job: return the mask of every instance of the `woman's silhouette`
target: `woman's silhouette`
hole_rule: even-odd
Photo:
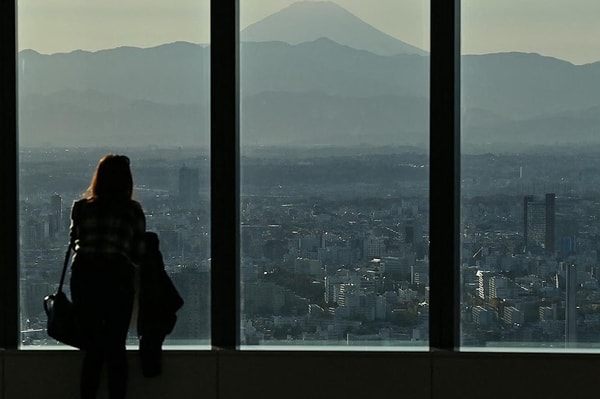
[[[126,351],[126,340],[131,317],[134,297],[134,266],[143,254],[145,219],[141,205],[132,199],[133,183],[128,156],[108,154],[99,161],[89,187],[80,200],[73,202],[70,233],[75,252],[72,265],[71,282],[71,294],[74,307],[90,335],[91,343],[85,350],[81,373],[80,387],[82,399],[96,398],[103,364],[107,363],[109,398],[114,399],[125,399],[128,375]]]

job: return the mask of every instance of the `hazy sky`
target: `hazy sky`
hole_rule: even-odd
[[[125,45],[145,47],[181,40],[197,43],[209,43],[209,0],[18,0],[19,49],[32,48],[43,53],[62,52],[83,49],[92,51]],[[462,0],[462,49],[465,54],[511,51],[535,52],[567,60],[577,64],[600,61],[600,0]],[[428,30],[429,8],[427,0],[336,0],[338,4],[377,28],[401,40],[427,50],[429,39]],[[242,28],[291,4],[294,0],[240,0]]]

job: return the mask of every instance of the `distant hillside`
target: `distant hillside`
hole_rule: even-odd
[[[577,66],[565,61],[532,53],[515,53],[503,53],[465,56],[462,61],[463,91],[463,106],[467,108],[484,108],[505,116],[518,119],[541,116],[545,114],[585,108],[600,104],[600,63]]]
[[[120,97],[112,97],[96,91],[74,91],[70,90],[49,95],[39,95],[31,94],[21,97],[19,103],[19,144],[26,147],[52,146],[69,147],[112,146],[116,143],[123,146],[154,145],[158,146],[189,145],[207,145],[209,134],[209,110],[206,105],[192,104],[174,104],[158,103],[145,100],[133,100]]]
[[[321,92],[300,93],[280,92],[267,92],[245,98],[241,116],[242,142],[251,145],[260,145],[266,143],[273,145],[357,145],[365,143],[373,145],[407,145],[421,147],[426,147],[429,139],[428,132],[428,110],[429,102],[423,97],[403,97],[392,95],[369,97],[351,97],[326,95]]]
[[[49,55],[44,55],[28,49],[19,53],[19,90],[22,95],[34,94],[49,94],[66,90],[86,91],[90,90],[131,99],[142,99],[170,104],[183,103],[206,103],[208,96],[208,79],[210,68],[210,49],[202,46],[183,42],[178,42],[146,49],[129,47],[125,47],[95,52],[79,51]]]
[[[311,42],[292,46],[281,42],[245,43],[241,44],[241,57],[242,63],[241,74],[242,94],[249,95],[267,91],[296,91],[301,92],[320,91],[332,95],[356,96],[360,97],[393,94],[404,96],[428,96],[428,84],[429,62],[428,57],[409,55],[390,56],[386,57],[340,45],[331,40],[322,38]]]
[[[260,145],[313,144],[325,145],[369,143],[375,145],[427,145],[429,120],[429,57],[415,54],[379,55],[373,50],[358,49],[330,38],[319,37],[314,40],[291,44],[281,41],[247,41],[240,44],[241,133],[243,142]],[[191,145],[208,143],[210,116],[210,48],[182,41],[146,49],[125,47],[95,52],[77,51],[65,54],[43,55],[30,50],[18,53],[19,113],[19,143],[24,146],[80,146],[119,143],[123,145]],[[577,66],[555,58],[523,53],[499,53],[495,54],[464,56],[462,60],[462,110],[463,142],[473,146],[499,143],[520,145],[524,143],[599,143],[600,137],[600,63]],[[361,21],[332,3],[300,2],[271,17],[277,21],[289,14],[313,13],[316,7],[333,21],[341,20],[339,30],[347,37],[366,28]],[[274,31],[267,18],[246,33]],[[303,27],[307,37],[321,23]],[[346,22],[352,26],[341,29]]]

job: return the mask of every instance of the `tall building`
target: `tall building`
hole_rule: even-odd
[[[179,293],[185,301],[184,305],[177,313],[177,321],[173,331],[168,337],[177,340],[188,340],[204,342],[209,339],[210,333],[210,275],[207,268],[197,265],[188,265],[184,266],[179,266],[173,270],[168,271],[172,281]]]
[[[576,298],[578,285],[577,278],[577,267],[573,264],[568,264],[565,269],[566,279],[566,296],[565,323],[565,344],[569,346],[577,343],[577,305]]]
[[[414,244],[415,242],[415,227],[413,222],[411,219],[405,226],[404,234],[405,242],[406,243],[410,244]]]
[[[62,218],[63,212],[63,203],[62,198],[59,194],[55,194],[50,197],[50,202],[51,214],[53,214],[57,215]]]
[[[50,210],[48,216],[48,233],[50,238],[55,238],[62,232],[63,228],[63,205],[62,198],[59,194],[55,194],[50,197]]]
[[[536,199],[534,196],[530,195],[524,197],[523,209],[524,213],[524,244],[526,248],[533,246],[539,246],[545,249],[546,253],[554,253],[555,249],[555,193],[547,193],[543,200]]]
[[[183,166],[179,169],[178,186],[178,190],[180,205],[185,208],[194,208],[199,206],[200,196],[200,186],[199,169]]]
[[[546,217],[545,230],[545,247],[548,252],[554,253],[556,248],[556,232],[555,221],[556,217],[555,204],[555,193],[549,193],[545,195],[545,213]]]

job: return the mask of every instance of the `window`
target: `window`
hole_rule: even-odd
[[[597,205],[598,153],[600,89],[597,78],[600,58],[596,19],[600,10],[597,2],[569,2],[503,1],[491,2],[463,1],[462,36],[463,50],[462,69],[462,161],[461,292],[461,344],[467,350],[481,348],[492,350],[503,348],[530,350],[578,349],[597,350],[600,324],[598,273],[598,236]]]
[[[135,186],[134,195],[144,208],[148,230],[158,233],[166,269],[186,302],[178,314],[178,322],[165,344],[210,345],[210,88],[209,5],[205,0],[190,5],[184,2],[124,4],[117,2],[104,2],[100,5],[66,1],[52,6],[21,0],[19,6],[18,100],[20,276],[20,341],[25,348],[54,345],[45,333],[45,315],[40,303],[44,295],[54,292],[59,281],[62,263],[67,244],[71,205],[87,187],[99,157],[110,152],[124,153],[131,158]]]
[[[458,19],[459,1],[431,0],[431,7],[431,127],[431,136],[435,138],[430,144],[431,165],[430,196],[430,256],[432,267],[430,271],[430,347],[452,349],[458,346],[456,330],[461,301],[456,297],[459,281],[451,266],[461,264],[455,254],[461,244],[457,241],[460,222],[456,217],[458,187],[454,180],[460,173],[457,160],[460,150],[456,145],[456,115],[460,102],[456,96],[458,77]],[[211,239],[211,260],[220,267],[213,268],[211,275],[211,308],[218,311],[211,313],[212,342],[214,346],[235,346],[238,341],[236,335],[239,324],[235,321],[241,301],[229,302],[229,297],[236,297],[237,278],[234,264],[240,259],[236,255],[239,223],[230,223],[237,213],[232,211],[238,208],[236,188],[238,184],[236,149],[236,99],[237,95],[235,37],[237,27],[235,3],[214,1],[211,16],[213,30],[218,25],[221,34],[213,36],[212,54],[224,54],[224,57],[212,57],[211,80],[212,97],[211,110],[212,149],[211,166],[220,165],[219,169],[211,168],[211,198],[218,198],[220,203],[211,205],[212,222],[211,235],[218,231],[219,239]],[[7,209],[0,227],[5,238],[0,241],[2,252],[6,259],[0,267],[0,283],[2,287],[0,299],[0,319],[2,327],[0,342],[1,347],[16,347],[22,338],[15,333],[22,328],[18,318],[17,271],[17,224],[13,214],[17,207],[17,146],[16,127],[16,111],[14,107],[14,92],[7,90],[1,92],[9,114],[15,116],[6,120],[6,131],[10,134],[0,135],[2,171],[0,182],[3,194],[0,198],[3,209]],[[9,64],[16,61],[13,47],[15,31],[15,2],[6,2],[3,7],[1,26],[7,40],[3,41],[3,55]],[[16,88],[15,75],[8,75],[7,82]],[[81,183],[85,186],[90,173],[85,173]],[[25,3],[20,1],[20,11],[26,10]],[[215,90],[215,87],[230,89],[232,85],[235,90]],[[234,286],[231,291],[221,288]],[[221,229],[216,223],[227,225]],[[234,173],[229,170],[232,161]],[[590,11],[587,16],[598,15]],[[235,203],[227,202],[234,197]]]
[[[341,348],[392,347],[427,349],[429,332],[428,306],[429,268],[429,152],[429,56],[427,51],[428,7],[416,2],[360,4],[348,1],[326,2],[295,2],[273,10],[260,0],[241,3],[240,61],[241,223],[241,343],[242,348],[295,347]],[[396,27],[394,38],[381,30]],[[261,9],[268,15],[256,19]],[[385,24],[390,17],[394,25]]]

